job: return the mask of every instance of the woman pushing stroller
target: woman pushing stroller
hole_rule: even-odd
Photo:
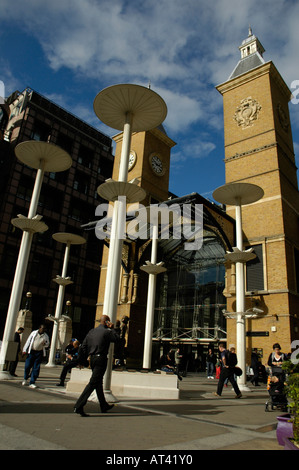
[[[283,353],[281,353],[281,348],[278,342],[273,345],[273,351],[269,356],[268,361],[268,365],[271,369],[272,373],[272,375],[282,374],[284,378],[285,375],[283,370],[282,369],[282,363],[287,360],[287,356]]]
[[[285,374],[282,368],[282,364],[287,358],[285,354],[281,353],[281,346],[276,342],[273,346],[273,352],[269,356],[268,361],[268,365],[271,369],[271,373],[268,379],[267,391],[269,392],[270,400],[266,402],[266,411],[268,410],[268,406],[271,405],[271,409],[278,408],[282,408],[285,412],[287,409],[287,404],[288,404],[285,392]]]

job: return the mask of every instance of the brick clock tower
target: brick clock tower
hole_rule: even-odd
[[[150,241],[137,239],[136,242],[125,241],[123,246],[122,263],[117,315],[119,321],[126,315],[129,319],[126,341],[128,354],[127,366],[138,367],[142,364],[142,356],[144,337],[147,294],[148,275],[139,269],[144,261],[150,258]],[[167,200],[169,195],[168,191],[169,183],[170,157],[171,149],[175,144],[167,135],[162,125],[150,131],[132,133],[128,172],[128,181],[137,178],[141,187],[146,191],[146,199],[140,203],[145,206],[162,202]],[[108,247],[104,247],[101,267],[96,316],[96,326],[102,313],[108,257]],[[118,179],[123,133],[119,133],[112,138],[116,143],[114,166],[112,179]],[[148,249],[148,256],[144,259],[147,254]]]
[[[250,29],[249,35],[240,46],[241,58],[228,80],[216,88],[223,95],[225,148],[225,167],[226,183],[243,182],[255,184],[264,189],[264,197],[257,202],[242,207],[242,216],[244,248],[253,247],[257,257],[246,265],[246,310],[254,305],[265,312],[257,318],[246,321],[248,362],[252,347],[260,348],[265,363],[274,343],[279,342],[284,352],[291,352],[291,341],[299,338],[299,227],[298,223],[299,207],[298,187],[288,103],[291,97],[290,91],[273,63],[263,59],[264,48]],[[227,266],[227,311],[235,311],[235,266]],[[228,344],[236,344],[235,331],[235,320],[228,320]],[[234,207],[227,206],[227,213],[234,218]]]

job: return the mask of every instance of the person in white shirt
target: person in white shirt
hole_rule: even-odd
[[[24,346],[23,350],[22,355],[28,354],[25,362],[24,375],[24,379],[21,385],[26,385],[30,375],[30,379],[29,386],[31,388],[36,388],[35,383],[39,375],[41,362],[44,356],[46,356],[46,348],[49,347],[50,342],[48,336],[45,332],[45,325],[40,325],[39,329],[32,331],[27,340]]]

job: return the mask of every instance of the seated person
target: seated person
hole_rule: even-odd
[[[64,382],[67,374],[71,369],[78,366],[79,362],[79,356],[78,358],[80,344],[78,340],[74,340],[72,347],[68,351],[66,359],[66,362],[62,370],[60,377],[60,382],[55,385],[60,386],[64,386]]]
[[[179,380],[182,380],[182,377],[177,373],[175,365],[174,356],[173,358],[170,352],[169,353],[162,355],[159,362],[160,367],[159,367],[161,371],[170,372],[171,372],[178,376]]]

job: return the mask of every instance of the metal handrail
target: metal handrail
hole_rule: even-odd
[[[189,341],[191,340],[199,342],[204,342],[208,340],[217,341],[219,340],[219,332],[224,334],[226,337],[226,331],[218,327],[211,327],[213,328],[206,327],[184,328],[166,328],[160,327],[154,332],[153,337],[153,341],[171,341]],[[198,333],[204,333],[204,336],[199,336]],[[213,333],[210,333],[211,329]]]

